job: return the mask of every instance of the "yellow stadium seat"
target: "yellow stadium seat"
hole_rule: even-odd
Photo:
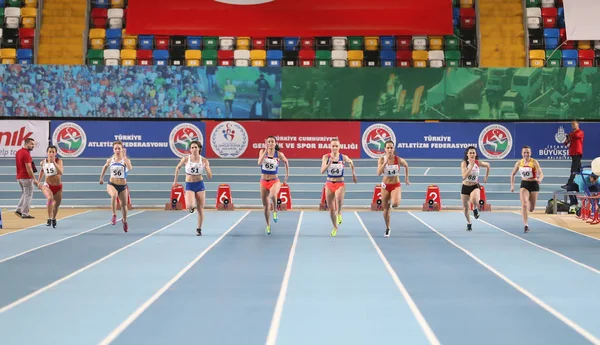
[[[201,64],[202,53],[201,50],[186,50],[185,52],[186,66],[190,66],[195,67],[202,65]]]
[[[16,49],[10,48],[3,48],[5,49],[0,49],[0,53],[1,63],[4,64],[14,64],[16,61]]]
[[[427,67],[427,63],[429,56],[428,51],[420,50],[416,51],[413,51],[412,54],[413,66],[415,67],[422,68]]]
[[[588,40],[580,40],[582,41],[577,41],[577,45],[578,49],[582,50],[586,50],[591,49],[591,42]]]
[[[89,37],[91,48],[92,49],[96,50],[96,49],[100,50],[104,50],[105,40],[105,33],[106,35],[105,29],[101,29],[95,28],[89,30]]]
[[[21,11],[21,19],[22,27],[25,28],[35,28],[36,23],[37,9],[35,8],[22,8]]]
[[[443,50],[443,37],[441,36],[430,36],[429,39],[429,49],[432,50]]]
[[[38,2],[37,0],[24,0],[25,7],[32,8],[37,8]]]
[[[350,50],[347,55],[348,61],[348,66],[354,68],[361,67],[363,66],[364,52],[361,50]]]
[[[377,37],[365,37],[364,40],[365,50],[370,51],[377,51],[379,46],[379,38]]]
[[[138,36],[136,35],[130,35],[125,33],[125,29],[122,32],[123,41],[122,46],[123,44],[123,49],[136,49],[137,47],[137,42]]]
[[[529,52],[530,58],[530,66],[533,67],[543,67],[545,63],[545,51],[543,50],[532,50]]]
[[[114,8],[124,8],[124,0],[111,0],[111,7]]]
[[[266,64],[266,51],[264,50],[251,50],[250,52],[251,66],[256,67],[264,67]]]
[[[121,61],[122,66],[134,66],[136,63],[137,54],[137,50],[131,49],[122,49],[120,53]]]
[[[472,0],[460,0],[460,7],[463,8],[473,8],[474,6],[474,1]]]
[[[237,37],[236,42],[236,49],[241,50],[248,50],[250,49],[250,45],[251,39],[250,37]]]

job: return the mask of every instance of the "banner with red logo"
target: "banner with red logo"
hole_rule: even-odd
[[[121,140],[129,158],[171,158],[182,157],[189,154],[189,147],[194,140],[204,145],[205,130],[203,122],[166,122],[154,121],[150,122],[120,121],[51,121],[51,143],[57,147],[58,156],[66,158],[77,157],[95,158],[102,157],[110,157],[113,153],[113,143]],[[205,154],[204,148],[201,154]]]
[[[471,146],[477,148],[480,158],[492,160],[503,159],[515,159],[515,148],[515,123],[456,122],[448,123],[394,122],[379,123],[369,122],[361,122],[361,140],[362,158],[375,158],[383,155],[386,141],[391,141],[395,143],[396,151],[398,155],[404,158],[421,159],[462,159],[467,148]]]
[[[50,125],[50,121],[37,121],[15,120],[0,120],[0,158],[15,157],[17,151],[21,149],[26,139],[31,138],[35,140],[35,146],[31,154],[32,157],[45,157],[49,135]]]
[[[452,0],[429,0],[425,2],[389,0],[366,1],[358,0],[301,0],[180,0],[176,1],[148,0],[128,0],[127,33],[132,34],[221,36],[245,36],[266,37],[289,36],[362,36],[399,35],[453,35]]]
[[[257,158],[260,150],[264,145],[266,138],[271,135],[275,136],[282,152],[289,158],[319,159],[325,154],[330,152],[329,144],[332,139],[336,138],[340,139],[341,151],[351,158],[358,158],[360,154],[360,122],[328,122],[308,121],[280,122],[238,121],[239,122],[227,121],[223,122],[209,121],[206,124],[206,150],[208,158]]]

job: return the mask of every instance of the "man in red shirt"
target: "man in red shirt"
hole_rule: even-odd
[[[567,139],[565,140],[564,144],[569,147],[569,154],[572,160],[571,169],[571,173],[569,178],[566,184],[561,187],[566,188],[568,184],[572,183],[576,175],[580,172],[581,168],[581,161],[583,153],[583,149],[584,131],[579,128],[579,122],[575,119],[572,123],[572,127],[573,131],[567,135]]]
[[[17,151],[15,158],[16,158],[16,177],[22,190],[22,195],[21,197],[15,213],[22,218],[28,219],[35,218],[29,214],[29,212],[34,191],[34,186],[39,183],[36,179],[30,152],[35,148],[35,141],[31,138],[27,138],[24,143],[23,147]]]

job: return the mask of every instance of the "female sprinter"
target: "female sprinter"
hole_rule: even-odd
[[[47,147],[47,158],[41,161],[40,165],[42,168],[38,179],[39,183],[38,186],[43,193],[47,200],[47,209],[48,217],[46,225],[55,228],[57,224],[56,220],[57,212],[62,200],[62,176],[64,169],[62,160],[56,157],[57,149],[53,144]],[[46,178],[44,183],[41,182],[44,175]]]
[[[207,178],[212,179],[212,174],[208,160],[200,155],[202,148],[202,144],[197,141],[193,141],[190,145],[190,155],[181,159],[175,170],[175,176],[173,186],[177,185],[178,174],[181,167],[185,166],[186,177],[185,198],[186,204],[190,213],[193,213],[195,208],[198,208],[198,225],[196,231],[197,236],[202,236],[202,227],[204,215],[205,197],[205,187],[203,179],[203,172],[206,171]]]
[[[334,228],[329,236],[337,236],[338,224],[342,224],[342,206],[345,193],[344,174],[344,166],[347,162],[352,170],[354,184],[358,182],[355,171],[355,167],[352,160],[339,152],[341,142],[337,139],[333,139],[330,144],[331,148],[331,153],[325,154],[322,158],[321,174],[327,172],[326,191],[326,198],[331,220]]]
[[[111,224],[115,225],[117,220],[116,211],[116,198],[118,197],[120,201],[121,207],[123,227],[124,232],[128,232],[127,215],[127,176],[129,171],[132,170],[132,165],[130,160],[126,155],[126,151],[121,141],[115,141],[113,144],[113,149],[114,155],[108,159],[102,169],[99,183],[102,185],[104,182],[104,175],[107,169],[110,168],[110,175],[109,182],[107,186],[107,192],[111,198],[111,207],[113,215],[112,214]]]
[[[273,207],[273,218],[274,222],[277,222],[276,200],[280,189],[280,182],[278,176],[279,161],[282,160],[286,168],[286,173],[284,183],[287,182],[289,175],[289,163],[284,154],[280,152],[275,137],[269,136],[265,141],[265,145],[266,149],[260,149],[258,160],[258,165],[261,166],[261,173],[260,190],[266,222],[266,229],[265,231],[267,235],[271,235],[270,216],[270,206]]]
[[[522,179],[520,187],[520,192],[521,210],[524,223],[524,232],[529,233],[528,220],[528,211],[533,213],[538,198],[539,186],[543,179],[543,173],[539,164],[535,159],[531,158],[531,148],[525,145],[522,149],[522,160],[517,161],[511,174],[511,192],[514,192],[514,182],[517,171],[520,173]]]
[[[489,163],[480,161],[475,147],[474,146],[470,146],[466,149],[464,158],[461,164],[462,179],[461,198],[463,206],[463,211],[467,221],[467,231],[472,231],[472,225],[470,217],[470,203],[474,204],[473,211],[475,219],[479,219],[479,214],[480,186],[478,180],[480,173],[480,168],[486,168],[486,174],[483,180],[484,183],[487,183],[491,167]]]
[[[389,237],[391,232],[390,227],[390,206],[395,208],[399,206],[401,199],[400,166],[405,168],[405,180],[407,185],[410,185],[409,178],[409,168],[407,162],[395,154],[395,143],[391,141],[387,141],[385,144],[385,154],[378,159],[377,175],[380,176],[383,174],[383,180],[381,184],[381,196],[383,211],[383,215],[386,226],[385,237]]]

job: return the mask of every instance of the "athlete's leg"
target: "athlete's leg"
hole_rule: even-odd
[[[260,187],[260,191],[262,203],[263,205],[264,215],[266,222],[266,233],[270,235],[270,224],[269,203],[269,190],[266,188],[261,184]]]
[[[196,209],[197,205],[194,191],[192,190],[186,190],[185,193],[185,200],[187,208],[191,214],[192,212],[193,214],[195,207]]]
[[[203,221],[204,217],[205,195],[205,191],[200,191],[195,193],[195,197],[196,201],[198,217],[197,230],[197,235],[200,236],[202,235],[201,228],[202,230]]]
[[[270,201],[273,207],[273,218],[274,222],[277,222],[278,218],[277,211],[277,197],[278,197],[281,185],[279,181],[277,181],[271,186],[270,191]]]
[[[345,185],[337,189],[335,193],[336,198],[337,210],[337,222],[338,224],[342,224],[342,210],[343,202],[345,194]]]
[[[128,190],[126,189],[119,193],[118,195],[119,201],[120,199],[122,218],[123,225],[123,229],[126,233],[128,231],[127,216],[128,211],[127,208]]]
[[[61,204],[63,196],[63,191],[61,188],[61,190],[57,192],[54,196],[54,206],[52,218],[52,226],[56,228],[57,223],[56,220],[59,208]]]
[[[530,192],[525,188],[520,188],[520,193],[521,209],[522,217],[524,224],[525,228],[525,232],[528,232],[528,212],[530,200]]]
[[[326,197],[327,203],[329,210],[330,218],[334,228],[331,234],[333,236],[335,236],[337,232],[337,224],[336,217],[338,204],[337,206],[336,201],[336,194],[333,192],[328,188],[326,188]]]
[[[387,236],[390,228],[390,217],[391,197],[391,193],[389,192],[384,188],[382,188],[381,191],[381,200],[382,204],[381,205],[383,209],[383,216],[386,228],[386,234]]]
[[[463,212],[465,217],[467,221],[467,231],[471,231],[472,229],[471,221],[470,217],[469,200],[469,195],[463,194],[461,194],[461,200],[463,208]]]
[[[475,219],[479,218],[479,211],[480,191],[481,193],[480,188],[475,188],[470,194],[470,201],[473,205],[473,211]]]
[[[108,193],[110,197],[112,214],[111,224],[114,225],[116,224],[116,218],[117,220],[116,211],[116,200],[118,193],[115,187],[109,184],[108,186],[107,184],[107,193]]]

